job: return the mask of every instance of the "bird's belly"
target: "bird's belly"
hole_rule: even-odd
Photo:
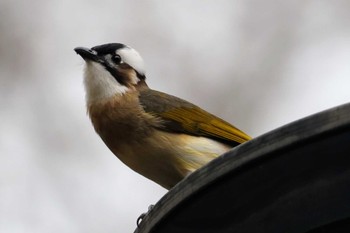
[[[118,146],[111,149],[117,156],[124,163],[135,171],[152,180],[164,187],[168,189],[172,187],[187,175],[211,161],[213,159],[222,154],[230,149],[230,147],[214,140],[203,137],[199,137],[183,134],[177,134],[158,131],[152,136],[147,138],[141,142],[125,143],[113,144]]]

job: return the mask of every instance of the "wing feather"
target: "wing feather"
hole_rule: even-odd
[[[209,137],[232,145],[236,145],[247,141],[251,139],[248,135],[225,121],[182,99],[164,93],[149,89],[140,92],[140,101],[145,111],[161,119],[165,123],[161,130],[190,134],[192,135]]]

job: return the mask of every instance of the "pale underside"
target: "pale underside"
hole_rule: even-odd
[[[211,139],[203,137],[193,136],[185,134],[178,134],[161,131],[155,131],[153,135],[140,142],[126,143],[112,143],[110,148],[117,157],[132,169],[168,189],[172,187],[186,176],[209,162],[220,155],[228,151],[231,147]]]

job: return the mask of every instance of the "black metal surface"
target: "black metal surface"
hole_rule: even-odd
[[[155,233],[164,232],[168,233],[177,232],[185,233],[196,232],[210,233],[230,232],[241,233],[245,232],[294,233],[350,232],[350,156],[350,103],[297,121],[261,136],[232,150],[195,172],[168,192],[155,206],[142,222],[136,233],[150,232]]]

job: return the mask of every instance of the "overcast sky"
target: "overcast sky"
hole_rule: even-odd
[[[82,76],[83,61],[72,49],[77,46],[89,47],[110,42],[119,42],[127,44],[138,50],[145,60],[149,87],[184,98],[232,123],[252,136],[256,137],[285,124],[317,112],[348,102],[350,98],[350,1],[345,0],[291,1],[228,0],[224,1],[183,0],[179,1],[104,1],[36,0],[32,1],[0,0],[0,219],[0,232],[22,233],[133,232],[137,217],[165,194],[166,190],[137,174],[120,162],[107,148],[95,133],[86,114]]]

